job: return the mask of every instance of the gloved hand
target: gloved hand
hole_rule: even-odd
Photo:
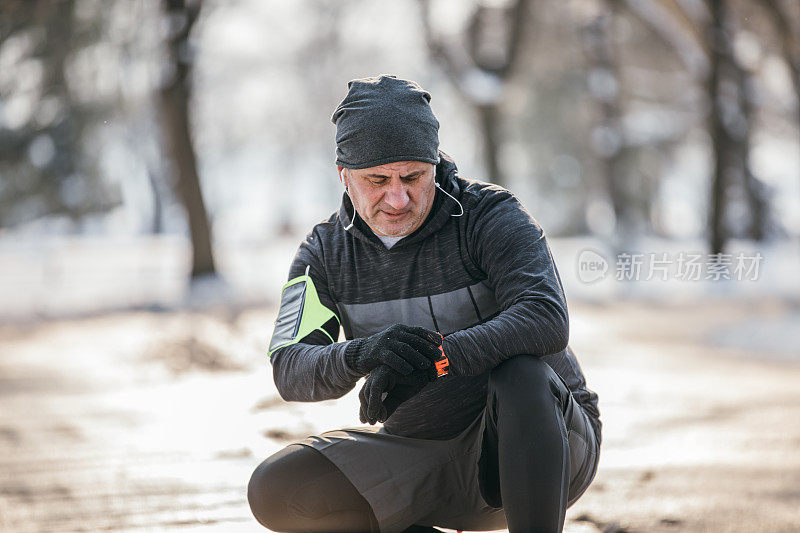
[[[441,337],[436,333],[421,327],[394,324],[388,328],[371,336],[354,340],[347,347],[345,351],[345,361],[349,367],[360,374],[365,375],[380,365],[385,365],[402,375],[410,375],[414,369],[428,369],[433,367],[433,362],[439,358],[441,354],[438,348],[441,342]]]
[[[435,366],[420,370],[416,370],[404,377],[386,365],[380,365],[371,372],[359,393],[360,405],[360,419],[362,423],[374,424],[378,422],[383,422],[391,416],[400,404],[414,396],[429,382],[437,379],[437,372]],[[383,392],[389,392],[384,400]]]

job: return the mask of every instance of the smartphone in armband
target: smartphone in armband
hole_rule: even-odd
[[[316,288],[309,274],[310,266],[308,266],[304,275],[295,278],[286,283],[282,289],[281,302],[276,320],[273,335],[268,350],[268,358],[279,348],[296,343],[313,331],[318,330],[323,332],[333,344],[334,340],[323,327],[326,322],[333,318],[339,321],[338,316],[320,302]]]

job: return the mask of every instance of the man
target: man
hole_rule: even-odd
[[[277,389],[287,401],[320,401],[344,396],[366,375],[360,394],[362,422],[384,422],[383,428],[365,427],[328,432],[291,445],[262,462],[249,481],[248,498],[255,517],[273,531],[435,531],[433,525],[462,530],[508,528],[513,532],[562,530],[566,508],[584,492],[596,473],[601,436],[596,394],[588,390],[578,362],[568,346],[568,313],[562,286],[542,230],[511,192],[497,186],[461,178],[452,159],[438,149],[438,122],[429,106],[430,95],[413,82],[387,76],[350,81],[348,93],[332,116],[337,128],[337,165],[345,190],[341,208],[309,233],[291,265],[269,351]],[[337,343],[340,323],[348,340]]]

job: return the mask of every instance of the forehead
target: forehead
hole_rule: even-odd
[[[432,169],[434,166],[433,164],[419,161],[400,161],[363,169],[353,169],[351,172],[364,175],[370,174],[389,175],[406,175],[421,170],[423,171]]]

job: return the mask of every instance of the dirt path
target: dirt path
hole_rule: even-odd
[[[340,400],[311,405],[283,403],[278,397],[262,356],[273,315],[270,310],[252,310],[236,316],[169,313],[128,313],[23,327],[0,326],[0,531],[216,531],[262,531],[249,516],[244,490],[249,474],[261,459],[297,437],[358,422],[355,392]],[[600,471],[594,485],[568,513],[567,531],[789,531],[800,527],[800,354],[725,347],[726,331],[735,332],[753,315],[798,327],[797,311],[780,304],[710,304],[695,308],[656,308],[642,303],[599,307],[572,305],[572,342],[593,389],[599,392],[605,431]]]
[[[572,519],[582,519],[601,525],[620,524],[627,530],[660,531],[795,531],[800,529],[800,371],[800,346],[795,346],[793,359],[783,350],[739,350],[711,345],[704,340],[735,332],[755,316],[785,320],[788,315],[800,327],[797,311],[775,304],[724,304],[689,308],[660,309],[645,305],[620,308],[581,309],[573,338],[587,376],[600,395],[605,437],[600,470],[592,489],[569,511]]]

